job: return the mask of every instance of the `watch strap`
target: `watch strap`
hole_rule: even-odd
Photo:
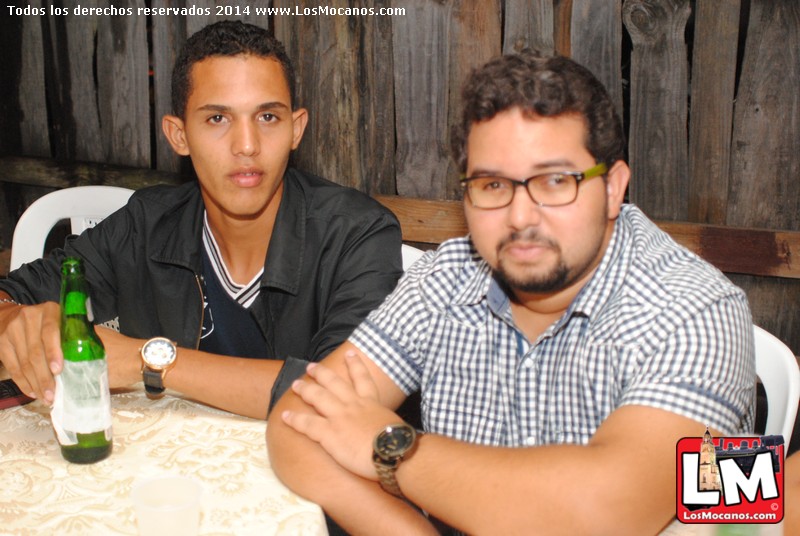
[[[396,472],[401,462],[413,455],[419,439],[422,433],[413,429],[407,422],[388,426],[377,435],[373,442],[373,464],[375,468],[379,483],[385,491],[400,498],[405,498],[397,482]],[[410,436],[410,444],[390,449],[391,454],[384,449],[382,444],[386,434],[393,434],[399,432]]]
[[[396,469],[399,464],[397,463],[390,465],[378,456],[374,454],[373,459],[374,464],[381,488],[390,493],[400,498],[405,498],[400,488],[396,478]]]
[[[151,395],[162,395],[165,390],[163,383],[163,371],[157,371],[145,366],[142,371],[143,375],[143,382],[147,393]]]

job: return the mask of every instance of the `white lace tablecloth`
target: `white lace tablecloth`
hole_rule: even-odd
[[[41,534],[137,534],[136,520],[130,493],[133,484],[141,479],[167,474],[180,474],[194,477],[203,487],[200,535],[327,535],[321,508],[300,498],[281,484],[270,468],[265,443],[265,422],[235,415],[169,395],[159,400],[149,400],[141,389],[112,395],[114,446],[110,458],[92,465],[74,465],[63,460],[49,420],[49,409],[39,402],[0,411],[0,533],[18,536]]]

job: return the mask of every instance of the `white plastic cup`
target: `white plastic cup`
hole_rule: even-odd
[[[139,534],[143,536],[196,536],[199,530],[201,487],[199,483],[191,478],[183,476],[165,476],[145,480],[134,485],[131,494],[135,509],[138,524]]]

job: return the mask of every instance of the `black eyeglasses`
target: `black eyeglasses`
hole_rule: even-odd
[[[518,180],[505,177],[480,175],[463,178],[460,183],[466,192],[473,207],[484,209],[493,209],[506,207],[512,202],[517,186],[524,186],[533,202],[542,207],[555,207],[571,204],[577,197],[579,184],[584,181],[597,176],[605,175],[608,171],[607,164],[600,163],[583,172],[572,172],[568,171],[547,173],[533,176],[523,180]]]

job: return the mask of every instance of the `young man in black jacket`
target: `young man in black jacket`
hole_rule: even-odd
[[[265,418],[270,400],[303,371],[307,361],[318,361],[343,342],[358,323],[392,290],[401,272],[400,227],[391,213],[363,194],[288,167],[289,153],[299,145],[309,117],[296,103],[292,65],[280,43],[259,27],[227,20],[207,27],[191,37],[178,59],[173,73],[173,113],[163,118],[162,128],[174,151],[191,158],[198,180],[176,187],[159,186],[135,192],[128,205],[44,259],[23,266],[0,283],[0,359],[24,393],[52,402],[56,376],[62,367],[59,333],[60,262],[68,255],[81,257],[85,262],[96,322],[118,319],[119,331],[97,328],[108,352],[110,386],[123,387],[143,380],[148,391],[158,397],[168,387],[205,403],[248,416]],[[147,360],[154,345],[168,354],[166,366]]]

